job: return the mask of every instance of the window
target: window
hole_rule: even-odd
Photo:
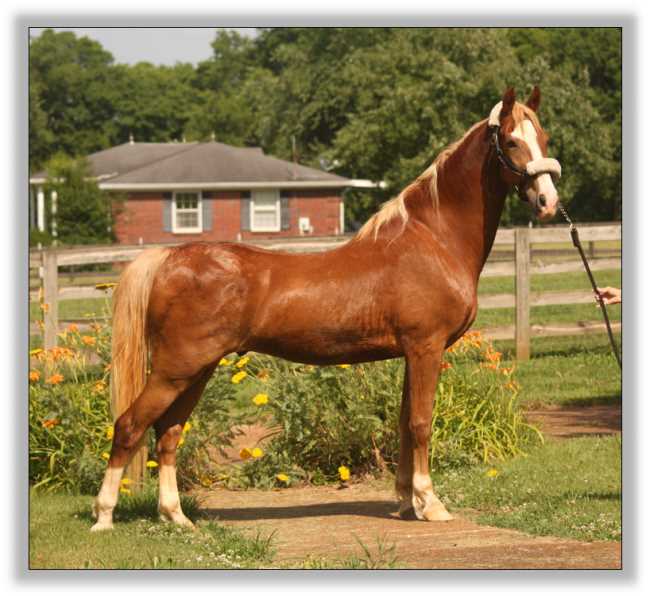
[[[198,233],[202,232],[201,194],[197,192],[178,192],[174,194],[172,214],[172,231],[175,233]]]
[[[262,232],[280,231],[281,227],[280,194],[278,190],[265,190],[261,191],[253,191],[251,198],[251,207],[250,211],[251,223],[251,231]]]

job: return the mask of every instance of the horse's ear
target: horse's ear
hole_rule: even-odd
[[[515,93],[514,88],[510,87],[505,91],[502,100],[502,106],[499,117],[500,121],[501,121],[510,115],[512,111],[515,101]]]
[[[535,112],[537,112],[541,101],[541,93],[539,87],[536,85],[533,89],[530,96],[527,101],[525,105]]]

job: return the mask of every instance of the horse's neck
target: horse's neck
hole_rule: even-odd
[[[450,155],[438,174],[439,214],[438,228],[441,233],[440,238],[453,250],[460,254],[477,281],[494,241],[508,188],[499,180],[496,168],[490,156],[490,149],[485,127],[479,127]]]

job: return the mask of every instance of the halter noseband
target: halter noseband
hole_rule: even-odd
[[[500,145],[499,140],[500,120],[499,118],[502,107],[502,102],[499,102],[491,111],[488,121],[488,127],[491,137],[491,144],[494,146],[497,158],[502,165],[517,175],[521,178],[520,184],[515,185],[521,188],[525,185],[529,178],[534,178],[542,174],[547,173],[551,175],[555,181],[561,177],[561,165],[557,160],[550,158],[541,158],[527,162],[525,170],[521,169],[515,165],[512,161],[503,151]]]

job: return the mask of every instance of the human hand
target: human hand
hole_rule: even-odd
[[[606,287],[604,288],[597,288],[598,294],[605,304],[617,304],[622,302],[622,294],[620,289],[612,287]],[[599,297],[596,297],[597,302]]]

